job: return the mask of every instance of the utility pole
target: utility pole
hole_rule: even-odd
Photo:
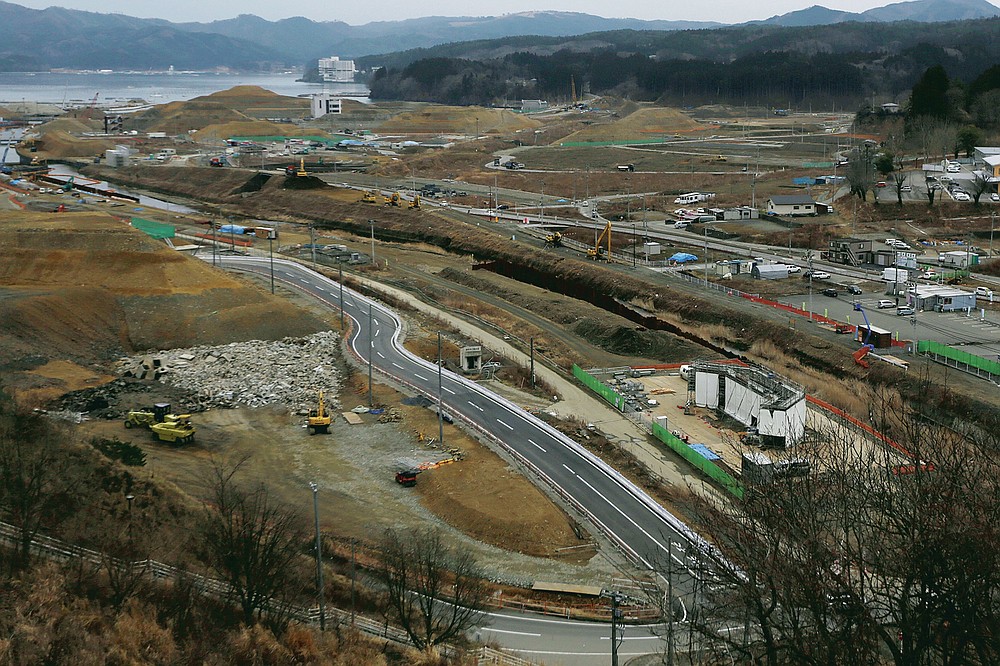
[[[377,266],[375,254],[375,248],[374,225],[374,220],[370,219],[368,221],[370,225],[371,229],[371,258],[373,266]]]
[[[319,523],[318,504],[318,485],[314,482],[310,482],[310,487],[313,493],[314,508],[316,550],[317,583],[319,608],[320,614],[320,627],[321,631],[325,631],[324,595],[324,588],[322,566],[322,549]]]
[[[368,350],[368,373],[369,377],[368,388],[368,398],[369,408],[373,407],[373,369],[372,360],[373,338],[373,322],[372,305],[370,302],[369,307]]]
[[[620,635],[619,626],[622,615],[620,608],[620,603],[624,600],[620,592],[611,590],[604,590],[601,594],[602,597],[607,598],[611,601],[611,666],[619,666],[618,651],[623,638]]]
[[[706,290],[709,286],[709,264],[708,255],[707,232],[708,224],[704,222],[704,261],[705,282]]]
[[[443,375],[442,344],[441,332],[439,330],[437,334],[438,350],[437,358],[438,374],[438,414],[439,436],[439,445],[443,445],[443,401],[442,396],[443,388],[442,373]]]
[[[675,662],[674,618],[672,585],[673,575],[673,568],[672,541],[668,541],[667,558],[667,601],[668,625],[667,662],[668,666],[674,666]]]
[[[344,311],[344,298],[343,275],[343,264],[342,259],[338,261],[338,279],[339,289],[340,311],[340,326],[342,332],[345,324],[344,319],[345,316]]]
[[[212,223],[213,239],[213,266],[217,265],[216,264],[216,259],[218,255],[218,249],[217,236],[218,224],[214,219]]]
[[[311,257],[313,266],[313,270],[316,270],[316,255],[315,232],[314,225],[310,223],[310,241]]]
[[[351,544],[352,561],[351,578],[351,623],[353,627],[355,623],[355,597],[356,575],[356,550],[357,540],[352,537]]]
[[[991,259],[993,255],[993,241],[994,233],[995,215],[995,211],[991,211],[991,227],[989,248],[988,255]]]
[[[270,277],[271,294],[275,293],[274,275],[273,252],[273,240],[276,232],[273,229],[268,231],[269,249]]]
[[[536,382],[534,366],[534,340],[533,335],[530,339],[530,374],[532,389],[536,388]]]
[[[636,227],[634,221],[632,225],[633,253],[633,268],[635,268],[637,264],[637,252],[636,245],[637,241],[636,234]]]

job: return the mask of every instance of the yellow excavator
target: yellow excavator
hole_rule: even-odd
[[[420,209],[420,196],[415,194],[413,198],[410,202],[408,206],[409,209]]]
[[[562,243],[562,236],[561,232],[557,231],[545,237],[545,245],[552,247],[560,247]]]
[[[394,192],[391,196],[384,197],[384,204],[388,206],[400,206],[401,198],[398,192]]]
[[[594,247],[587,250],[587,258],[595,260],[601,259],[610,262],[611,260],[611,233],[612,223],[609,219],[604,229],[598,238]],[[602,244],[606,240],[606,249]]]
[[[310,435],[317,434],[328,434],[332,418],[326,410],[323,391],[319,391],[319,395],[317,409],[310,411],[307,422],[307,429]]]
[[[362,197],[361,202],[366,203],[378,203],[377,195],[375,191],[366,191]]]

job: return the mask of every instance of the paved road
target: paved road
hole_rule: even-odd
[[[499,443],[559,493],[640,568],[665,570],[668,554],[679,572],[693,563],[686,546],[693,544],[698,549],[707,547],[704,541],[621,475],[567,437],[517,406],[463,377],[442,370],[441,374],[441,396],[446,410]],[[344,288],[344,311],[353,324],[347,343],[363,362],[370,357],[373,367],[435,400],[438,395],[438,365],[411,355],[399,342],[401,322],[391,309]],[[274,260],[274,279],[309,295],[333,309],[339,309],[340,291],[339,284],[292,261]],[[268,258],[221,257],[222,266],[269,275]],[[691,599],[690,568],[687,575],[679,575],[673,584],[683,614]],[[518,639],[539,638],[539,646],[550,645],[549,632],[527,631]],[[502,626],[495,623],[492,630],[499,640]],[[539,626],[557,627],[538,622]]]

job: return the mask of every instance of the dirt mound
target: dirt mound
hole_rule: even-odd
[[[104,364],[122,355],[143,350],[306,335],[326,328],[320,320],[195,258],[184,256],[110,216],[89,213],[60,215],[5,213],[0,214],[0,250],[7,260],[0,264],[0,363],[6,383],[24,400],[24,391],[60,385],[60,377],[47,377],[43,383],[29,371],[54,359],[68,359],[80,365]]]
[[[217,139],[221,140],[231,137],[277,136],[311,136],[321,134],[314,129],[308,129],[289,124],[258,120],[247,119],[203,126],[195,135],[198,140]]]
[[[682,134],[699,131],[705,128],[677,109],[662,107],[647,107],[638,109],[615,122],[607,124],[594,125],[574,133],[564,138],[563,142],[572,142],[587,141],[591,142],[614,141],[624,141],[661,138],[665,135]]]
[[[192,129],[199,129],[207,126],[251,120],[248,116],[225,105],[213,101],[173,102],[147,110],[136,116],[136,121],[147,126],[150,131],[160,131],[169,134],[185,134]]]
[[[480,107],[460,107],[433,105],[428,105],[416,110],[404,112],[381,124],[377,128],[380,133],[424,134],[468,134],[498,132],[506,133],[522,129],[532,129],[541,126],[540,121],[503,109],[491,109]]]
[[[234,100],[241,100],[252,99],[256,100],[265,99],[271,100],[283,98],[278,94],[259,86],[251,85],[239,85],[226,90],[214,92],[208,95],[193,98],[193,101],[214,100],[218,101],[225,100],[227,104]]]
[[[64,158],[73,157],[89,157],[103,154],[105,150],[114,148],[115,141],[110,139],[81,138],[60,130],[49,130],[44,133],[36,144],[40,156],[49,158],[58,157]]]

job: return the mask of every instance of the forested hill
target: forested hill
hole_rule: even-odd
[[[1000,18],[932,24],[908,22],[886,23],[843,23],[836,26],[792,27],[757,25],[707,30],[669,32],[627,30],[589,34],[571,38],[535,37],[458,43],[362,59],[361,66],[384,65],[371,82],[373,98],[421,100],[460,104],[489,104],[512,99],[568,100],[571,76],[579,89],[598,94],[616,94],[638,100],[659,100],[676,105],[723,103],[797,107],[854,104],[875,95],[882,99],[895,99],[905,94],[928,67],[941,64],[952,78],[968,82],[1000,60]]]

